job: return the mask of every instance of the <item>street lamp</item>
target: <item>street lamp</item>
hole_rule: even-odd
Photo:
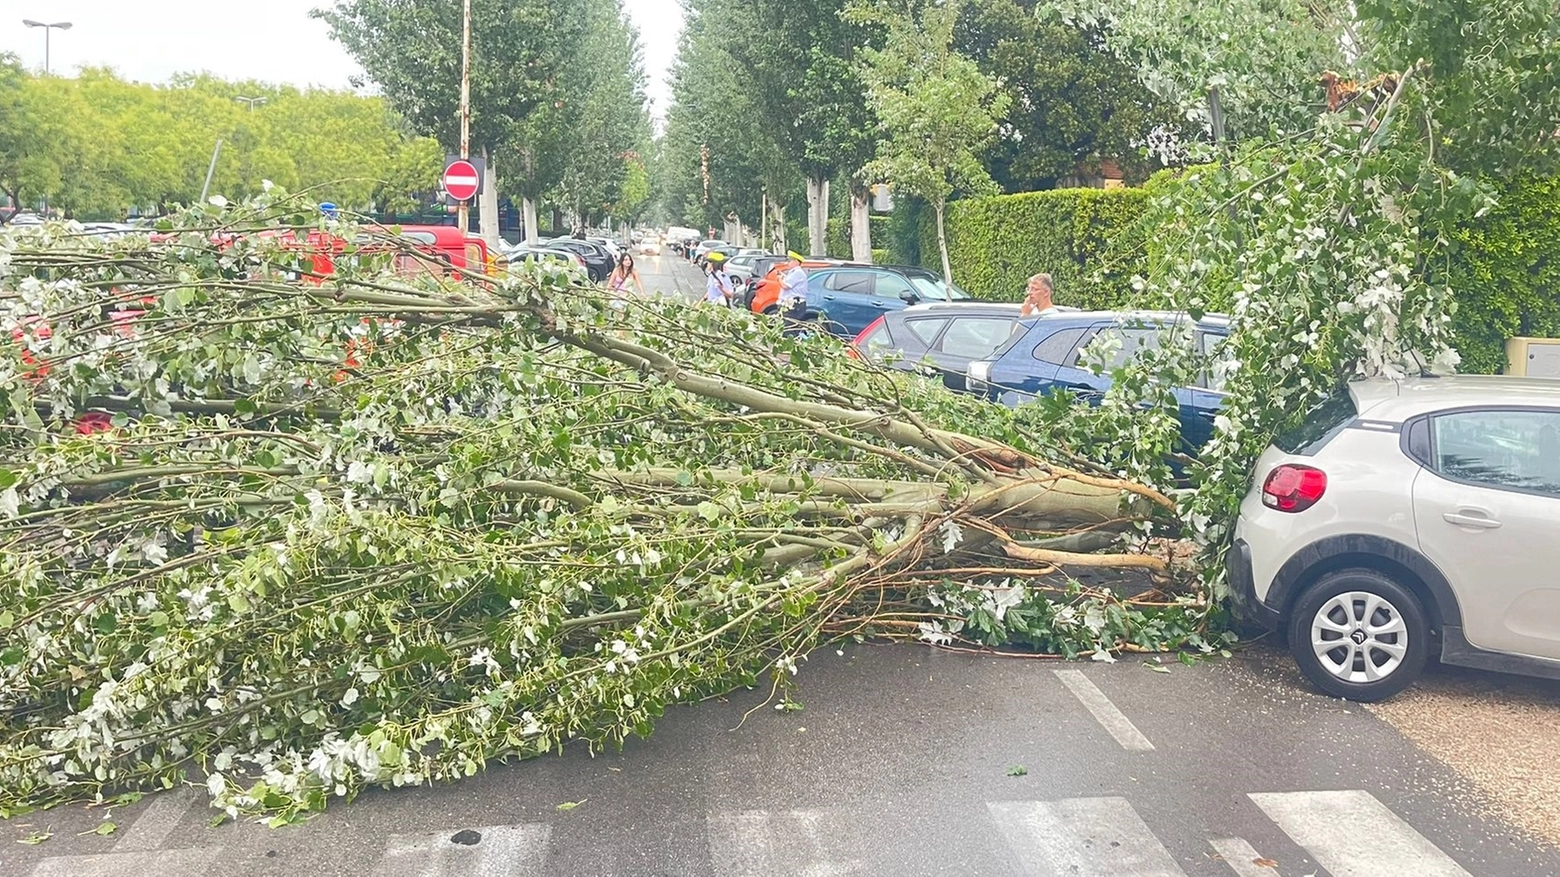
[[[257,97],[235,96],[234,101],[247,104],[250,111],[253,111],[256,105],[264,104],[268,102],[268,97]]]
[[[71,22],[64,22],[46,23],[28,19],[21,23],[30,28],[45,28],[45,74],[48,75],[50,71],[50,33],[53,29],[68,30],[73,26]]]

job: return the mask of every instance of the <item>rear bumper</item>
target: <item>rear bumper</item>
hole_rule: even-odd
[[[1227,555],[1226,570],[1231,592],[1232,609],[1238,626],[1244,629],[1278,630],[1282,622],[1282,615],[1280,611],[1269,606],[1256,596],[1250,547],[1244,540],[1236,538]]]

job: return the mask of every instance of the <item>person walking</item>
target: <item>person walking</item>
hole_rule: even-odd
[[[622,253],[606,282],[610,300],[613,307],[620,309],[627,308],[630,284],[639,295],[645,295],[645,288],[639,275],[632,254]]]
[[[706,292],[703,301],[706,303],[729,307],[734,297],[734,292],[731,280],[725,269],[725,256],[718,252],[711,252],[707,257],[706,273],[707,277]]]
[[[1039,316],[1057,312],[1058,308],[1053,303],[1053,283],[1051,275],[1047,273],[1039,273],[1030,277],[1026,286],[1026,296],[1021,307],[1020,317]]]

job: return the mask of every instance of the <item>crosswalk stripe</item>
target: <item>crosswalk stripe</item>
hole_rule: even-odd
[[[1278,870],[1274,866],[1256,863],[1264,858],[1246,840],[1239,838],[1210,839],[1210,843],[1219,855],[1236,873],[1240,877],[1280,877]]]
[[[154,795],[145,810],[131,822],[127,830],[113,846],[114,853],[155,850],[161,847],[199,796],[199,791],[192,789],[182,789]]]
[[[423,835],[391,835],[377,873],[388,877],[533,877],[542,877],[546,872],[551,828],[545,824],[528,823],[512,826],[493,826]]]
[[[1134,751],[1149,751],[1155,749],[1152,744],[1133,724],[1082,671],[1074,669],[1058,669],[1053,671],[1060,680],[1123,748]]]
[[[1469,873],[1372,795],[1362,790],[1249,794],[1250,798],[1287,834],[1335,877],[1468,877]]]
[[[869,873],[868,863],[857,860],[836,861],[836,833],[830,830],[824,810],[794,810],[777,813],[761,810],[745,810],[712,813],[707,822],[714,873],[727,877],[769,877],[780,874],[802,877],[843,877]],[[847,825],[841,830],[847,837],[852,828]],[[859,825],[859,818],[852,821]]]
[[[53,857],[42,860],[30,872],[31,877],[123,877],[127,875],[155,875],[159,877],[205,877],[213,872],[212,865],[220,850],[213,847],[157,851],[118,852],[90,855]]]
[[[1041,877],[1181,877],[1186,875],[1124,797],[1105,797],[1039,801],[989,802],[987,806],[1013,853],[1019,858],[1025,874]]]

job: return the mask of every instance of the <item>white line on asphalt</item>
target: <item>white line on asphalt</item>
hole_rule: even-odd
[[[1210,843],[1224,861],[1229,864],[1239,877],[1281,877],[1275,866],[1257,863],[1264,858],[1246,841],[1240,838],[1210,839]]]
[[[40,862],[30,872],[31,877],[123,877],[127,875],[154,875],[158,877],[205,877],[213,872],[212,863],[221,850],[215,847],[204,848],[88,855],[51,857]]]
[[[153,795],[144,811],[131,822],[128,828],[112,848],[114,853],[155,850],[161,847],[183,819],[186,813],[199,797],[199,791],[194,789],[181,789],[174,791],[168,791]]]
[[[708,817],[707,826],[713,872],[724,877],[770,877],[781,874],[803,877],[841,877],[870,873],[866,862],[850,859],[837,861],[836,837],[850,837],[860,819],[854,818],[833,832],[827,824],[827,812],[818,810],[794,810],[775,813],[763,809],[714,813]]]
[[[1334,877],[1468,877],[1469,873],[1368,792],[1358,790],[1273,793],[1253,793],[1248,796],[1297,843],[1306,849]]]
[[[1066,799],[1052,802],[1030,801],[990,802],[986,805],[1020,863],[1024,874],[1042,877],[1185,877],[1184,873],[1124,797]]]
[[[1053,671],[1056,675],[1118,743],[1126,749],[1136,751],[1149,751],[1154,749],[1153,745],[1083,672],[1075,669],[1058,669]]]
[[[423,835],[391,835],[377,873],[389,877],[532,877],[542,877],[546,872],[551,827],[544,824],[527,823],[513,826],[493,826]]]

